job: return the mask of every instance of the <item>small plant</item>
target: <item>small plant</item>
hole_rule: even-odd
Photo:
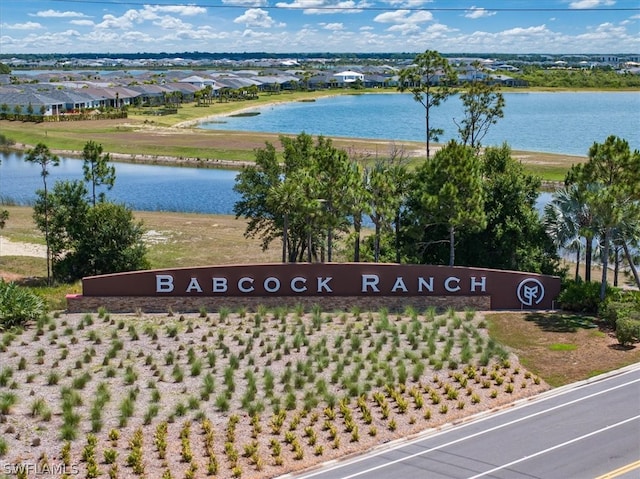
[[[215,404],[216,407],[222,412],[226,412],[229,410],[230,406],[230,402],[228,397],[225,392],[216,397]]]
[[[135,401],[129,395],[122,400],[119,407],[120,413],[120,418],[119,423],[120,427],[126,427],[129,418],[133,415],[135,407]]]
[[[17,398],[16,394],[8,392],[0,394],[0,414],[7,415],[9,414],[11,409],[17,402]]]
[[[161,422],[156,428],[154,436],[154,444],[157,448],[159,459],[166,459],[167,440],[167,436],[168,426],[167,422]]]
[[[138,375],[134,368],[130,365],[128,365],[125,370],[124,379],[125,384],[127,385],[131,385],[135,383],[138,377]]]
[[[120,431],[117,429],[111,429],[109,432],[108,437],[111,442],[113,447],[117,447],[117,442],[120,436]]]
[[[130,452],[126,459],[126,464],[133,469],[134,473],[140,476],[144,476],[145,468],[143,461],[143,455],[142,451],[143,441],[143,432],[141,428],[135,429],[135,431],[129,443]]]
[[[172,376],[177,383],[183,382],[184,378],[184,372],[181,367],[177,364],[175,364],[173,369],[172,372]]]
[[[144,415],[143,422],[144,425],[148,425],[151,424],[152,420],[157,416],[159,411],[159,405],[154,403],[149,405],[147,410]]]
[[[192,377],[195,377],[200,375],[202,368],[202,361],[199,359],[195,359],[191,364],[190,369],[190,373]]]
[[[67,440],[63,445],[61,449],[61,459],[63,464],[68,467],[71,463],[71,453],[70,455],[71,447],[71,443]]]
[[[388,423],[388,429],[393,432],[394,431],[397,429],[397,424],[395,420],[396,419],[391,419]]]
[[[43,398],[38,398],[31,404],[30,411],[32,417],[35,417],[40,416],[44,413],[49,409],[46,402]]]
[[[103,452],[104,463],[107,464],[113,464],[116,462],[118,453],[115,449],[105,449]]]
[[[47,377],[47,385],[51,386],[53,385],[57,385],[59,381],[60,377],[59,373],[56,371],[50,371]]]

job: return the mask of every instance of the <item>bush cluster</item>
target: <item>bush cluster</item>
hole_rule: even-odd
[[[0,329],[9,329],[16,326],[20,326],[31,320],[36,320],[42,316],[45,312],[45,305],[43,299],[28,289],[19,286],[14,282],[8,283],[0,279]]]
[[[563,310],[569,311],[595,314],[599,311],[600,303],[600,283],[596,282],[589,282],[569,280],[563,284],[562,290],[558,296],[558,300]],[[608,287],[607,294],[611,292]]]
[[[615,301],[611,301],[604,303],[600,309],[600,316],[610,327],[615,328],[616,338],[621,345],[628,345],[634,342],[640,341],[640,295],[636,292],[629,292],[620,295]]]

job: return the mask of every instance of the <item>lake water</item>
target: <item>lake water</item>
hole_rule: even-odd
[[[113,189],[106,194],[110,200],[125,204],[134,210],[159,211],[174,211],[225,214],[233,214],[233,204],[240,198],[233,190],[237,171],[218,169],[200,169],[166,166],[113,163],[116,169],[116,181]],[[19,204],[31,204],[36,198],[35,191],[43,187],[39,166],[27,163],[21,154],[0,154],[0,198],[7,198]],[[83,176],[81,159],[61,158],[59,166],[50,168],[47,184],[50,189],[56,180],[81,180]]]
[[[520,93],[507,96],[505,117],[493,126],[496,145],[506,141],[515,149],[571,154],[586,156],[588,148],[594,141],[603,142],[610,133],[627,139],[633,148],[640,148],[640,93]],[[209,127],[258,131],[255,126],[262,125],[260,131],[298,134],[302,131],[332,137],[391,138],[424,141],[423,108],[405,95],[379,95],[337,96],[310,103],[294,103],[265,108],[259,116],[225,118],[223,124],[210,124]],[[232,214],[234,204],[239,198],[233,189],[237,171],[217,169],[194,169],[179,167],[116,163],[116,185],[107,195],[111,200],[123,203],[135,210],[196,212],[218,214]],[[0,155],[0,198],[7,198],[20,204],[31,204],[35,198],[35,191],[43,186],[39,167],[25,162],[21,154]],[[59,166],[50,169],[49,186],[59,179],[82,179],[82,160],[63,158]],[[507,130],[497,128],[508,123],[520,124]],[[403,115],[409,113],[418,117],[408,122]],[[444,116],[445,106],[438,108],[438,114]],[[372,116],[376,108],[385,113]],[[447,108],[457,102],[449,100]],[[491,144],[488,138],[483,144]]]
[[[601,143],[611,134],[627,139],[633,149],[640,149],[640,93],[628,92],[537,93],[505,93],[504,117],[492,126],[482,145],[500,145],[505,141],[515,150],[535,151],[583,156],[587,156],[589,147],[595,142]],[[252,109],[261,114],[254,116],[223,117],[200,125],[207,129],[251,131],[296,134],[303,132],[330,137],[352,137],[395,140],[425,141],[425,109],[408,94],[362,94],[321,98],[314,102],[292,102]],[[457,128],[453,119],[459,122],[463,116],[461,102],[455,96],[430,111],[431,126],[445,130],[440,140],[444,142],[457,137]]]

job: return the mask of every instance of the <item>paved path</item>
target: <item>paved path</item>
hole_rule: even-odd
[[[346,479],[350,478],[391,479],[489,478],[496,479],[587,479],[640,478],[640,364],[609,374],[550,392],[495,414],[486,415],[459,426],[414,440],[379,449],[369,454],[292,477],[322,479]]]

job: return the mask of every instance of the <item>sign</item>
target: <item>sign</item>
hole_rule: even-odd
[[[492,309],[551,309],[555,298],[560,290],[560,278],[529,273],[478,268],[421,265],[366,263],[298,263],[294,264],[255,264],[138,271],[83,278],[83,296],[98,297],[118,296],[125,297],[254,297],[348,297],[357,296],[402,297],[459,296],[490,296]]]

